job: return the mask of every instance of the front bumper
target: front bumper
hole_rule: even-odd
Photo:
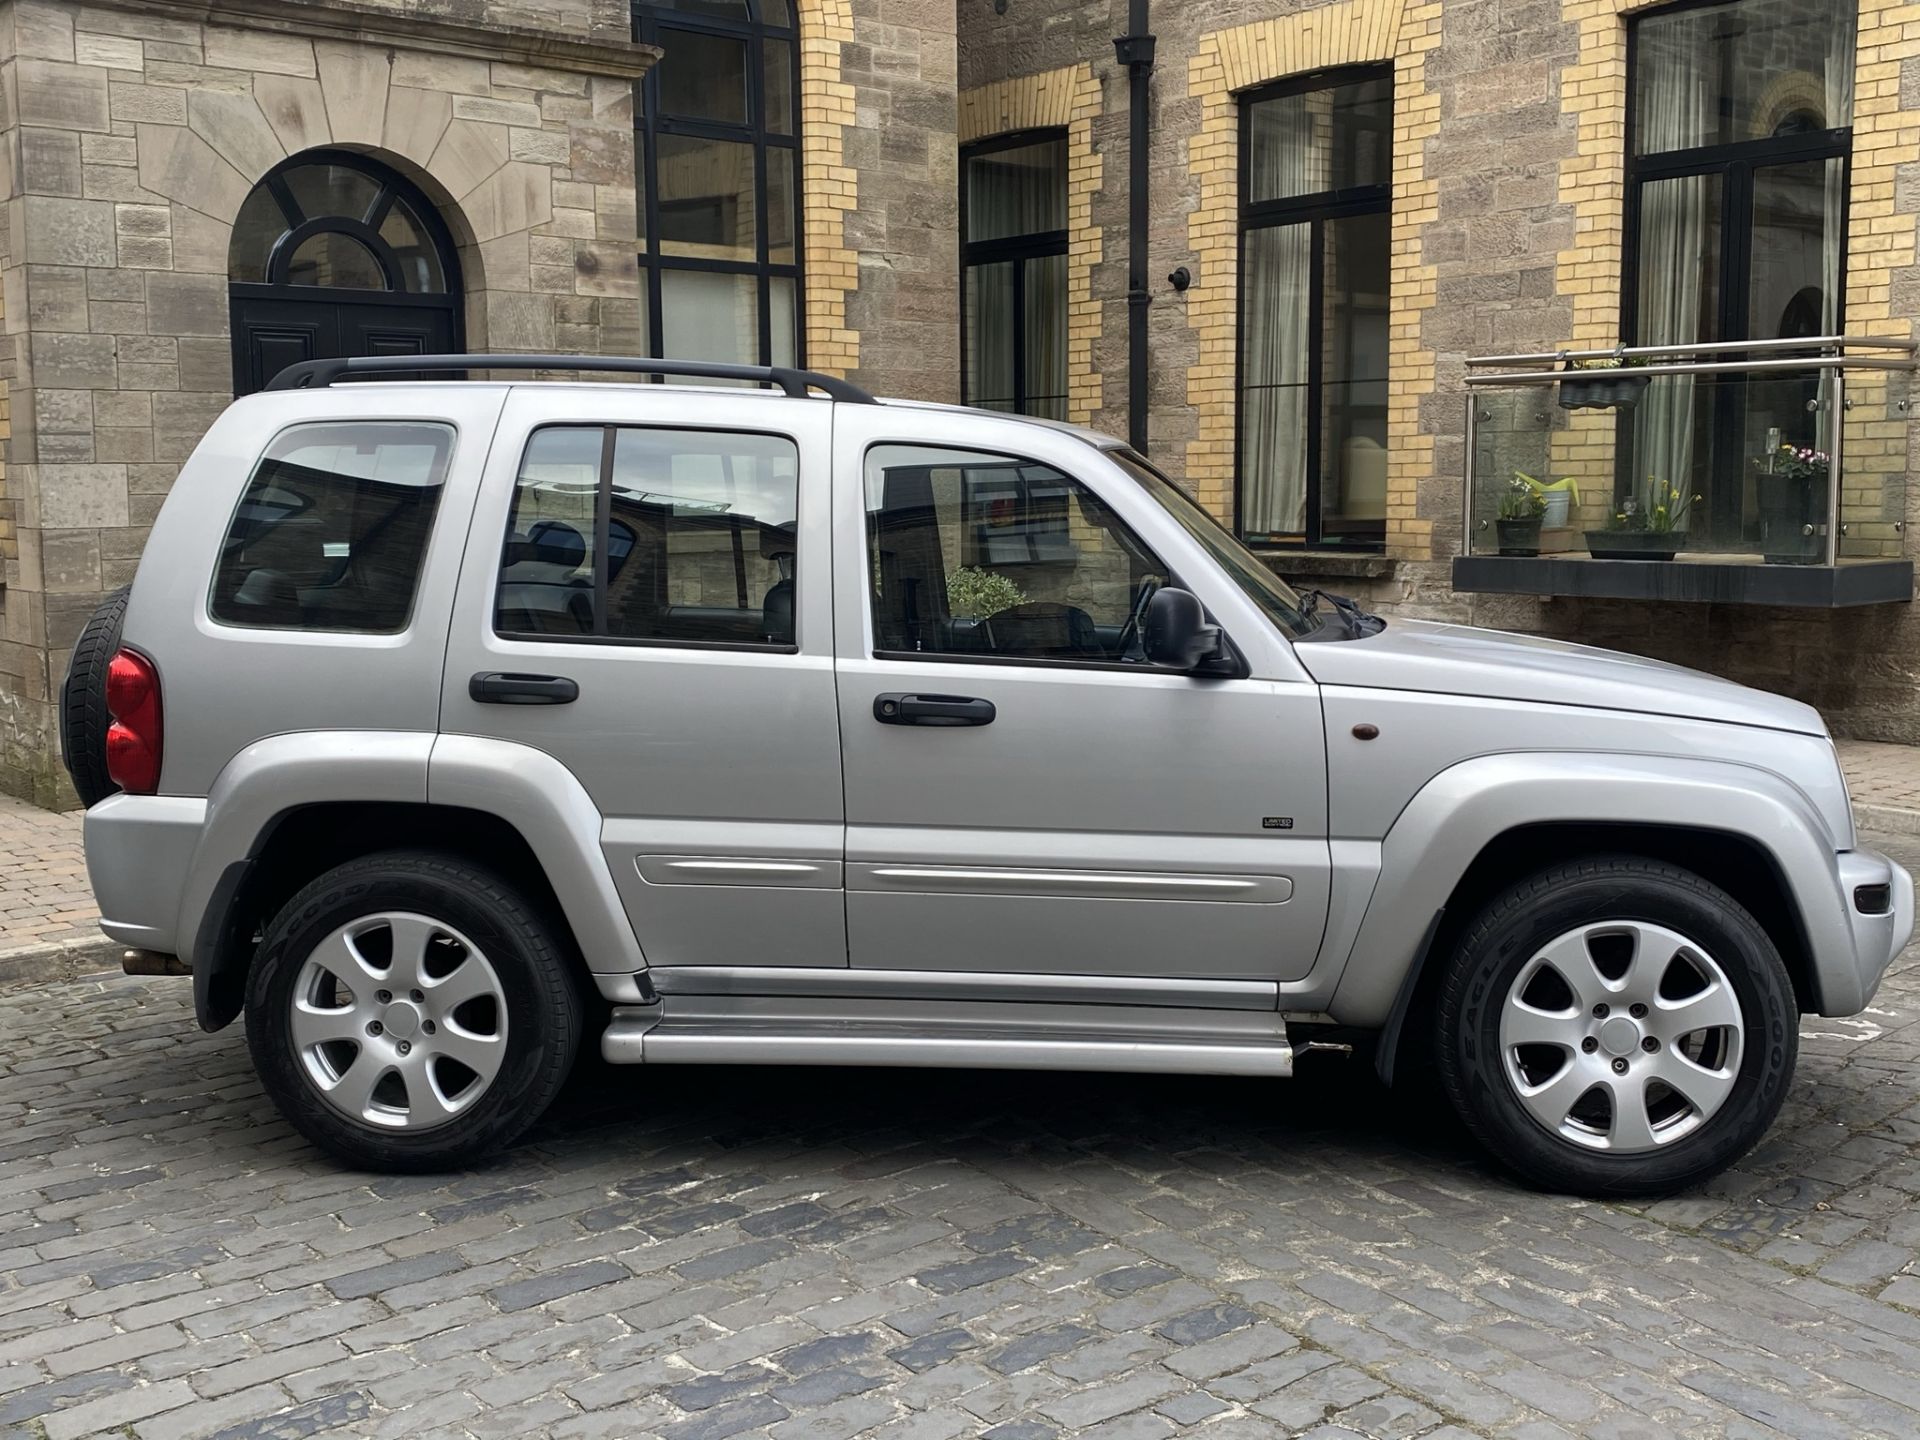
[[[1818,964],[1818,1014],[1842,1017],[1858,1013],[1870,1002],[1888,967],[1911,941],[1915,923],[1915,890],[1913,878],[1905,868],[1875,850],[1857,849],[1836,855],[1836,875],[1851,934],[1852,965],[1836,965],[1830,947],[1815,945]],[[1890,903],[1885,913],[1863,914],[1854,901],[1860,887],[1889,886]]]

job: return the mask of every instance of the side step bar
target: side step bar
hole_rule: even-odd
[[[1262,1016],[1262,1030],[1240,1027],[1212,1035],[1174,1026],[1165,1030],[1101,1025],[1094,1016],[1082,1022],[1041,1027],[1011,1023],[862,1023],[856,1019],[754,1017],[731,1022],[706,1016],[677,1021],[652,1007],[616,1009],[601,1046],[609,1063],[841,1065],[1073,1070],[1287,1077],[1292,1074],[1294,1053],[1278,1015]]]

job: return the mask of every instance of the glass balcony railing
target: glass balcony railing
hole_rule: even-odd
[[[1491,357],[1469,359],[1464,555],[1684,561],[1783,566],[1831,566],[1904,558],[1910,396],[1915,344],[1841,336],[1808,339]]]

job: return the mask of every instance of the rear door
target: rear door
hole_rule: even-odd
[[[463,570],[445,681],[442,730],[526,743],[566,763],[605,817],[601,841],[649,965],[845,966],[842,793],[833,671],[828,480],[832,403],[641,386],[515,389],[508,400],[485,478]]]
[[[836,420],[839,688],[846,793],[848,938],[854,967],[1272,983],[1305,975],[1316,956],[1327,912],[1330,880],[1325,753],[1319,694],[1283,639],[1148,496],[1085,443],[1061,432],[959,412],[844,406]],[[1250,663],[1247,678],[1201,678],[1158,670],[1144,661],[1136,624],[1147,596],[1167,583],[1194,590]]]

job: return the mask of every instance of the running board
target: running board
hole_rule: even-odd
[[[1219,1025],[1223,1012],[1128,1012],[1125,1017],[1034,1015],[1010,1005],[1006,1019],[981,1019],[977,1014],[904,1018],[893,1008],[885,1015],[759,1014],[723,1016],[703,1012],[679,1017],[655,1007],[617,1008],[601,1042],[604,1059],[615,1064],[742,1064],[883,1066],[1105,1071],[1286,1077],[1292,1074],[1293,1052],[1278,1014],[1234,1016],[1232,1024]]]

